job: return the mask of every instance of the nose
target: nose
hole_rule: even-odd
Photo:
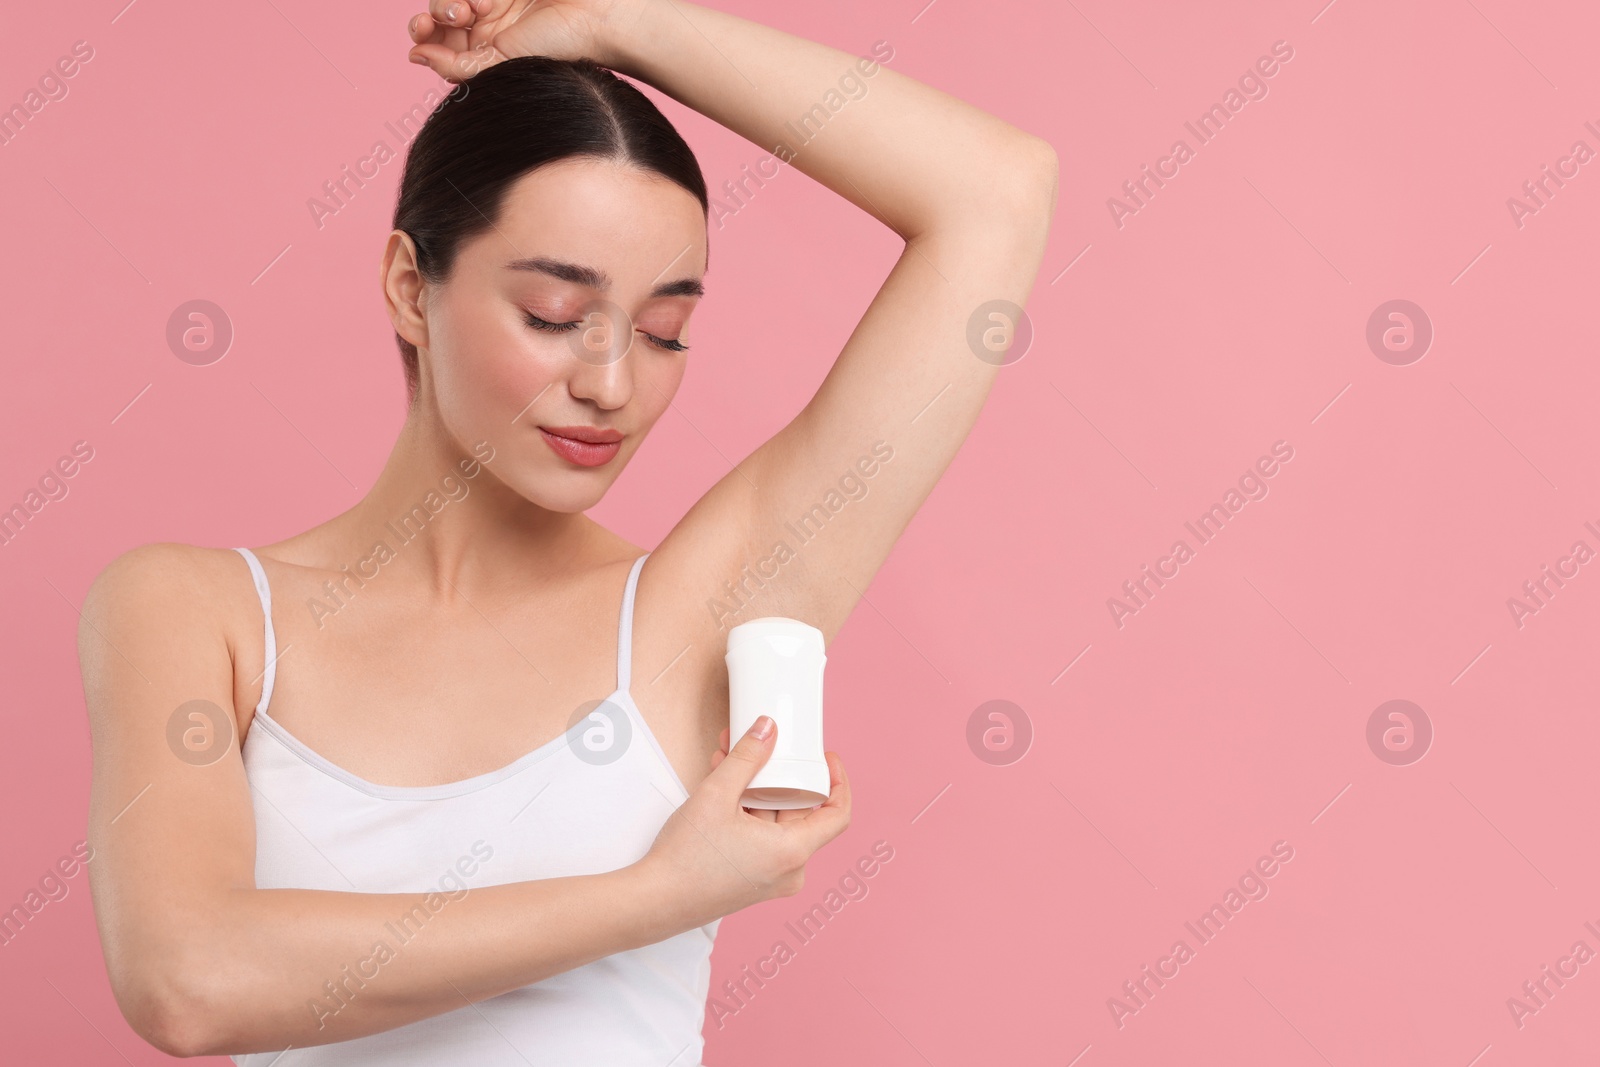
[[[633,387],[630,363],[628,357],[624,356],[606,364],[595,365],[575,360],[576,367],[569,380],[569,390],[576,399],[593,401],[601,409],[612,410],[623,407],[631,396]]]
[[[633,390],[632,369],[629,357],[636,339],[631,319],[618,309],[610,311],[595,311],[586,317],[584,327],[570,335],[574,340],[569,390],[576,399],[593,401],[600,408],[610,410],[623,406],[631,396]]]

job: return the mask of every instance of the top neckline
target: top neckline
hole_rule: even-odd
[[[272,621],[270,586],[260,561],[249,548],[235,547],[248,563],[263,608],[267,664],[263,674],[262,694],[254,713],[252,728],[258,724],[308,764],[355,789],[380,798],[425,800],[442,799],[478,791],[511,777],[545,759],[569,740],[570,728],[500,768],[455,781],[423,786],[386,785],[370,781],[331,761],[307,745],[268,713],[278,652]],[[627,581],[618,625],[617,688],[600,703],[621,707],[633,726],[646,736],[678,787],[688,792],[633,700],[630,692],[632,628],[637,582],[649,551],[634,559]]]
[[[321,772],[361,792],[382,799],[409,800],[440,800],[480,791],[512,777],[541,762],[568,742],[571,728],[500,768],[467,778],[438,784],[414,786],[379,784],[363,778],[324,757],[291,733],[280,723],[265,712],[256,712],[251,729],[259,725],[297,756]],[[647,734],[657,751],[662,752],[626,690],[618,689],[603,702],[622,709],[632,719],[632,728]],[[678,781],[675,769],[667,762],[663,751],[662,758],[674,781]]]

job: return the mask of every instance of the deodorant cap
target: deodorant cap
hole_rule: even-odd
[[[782,655],[795,655],[802,649],[810,649],[825,656],[825,644],[820,630],[796,619],[776,616],[767,616],[748,621],[731,628],[728,639],[728,651],[731,652],[751,642],[763,641]]]

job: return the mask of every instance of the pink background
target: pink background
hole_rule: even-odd
[[[1594,784],[1600,563],[1590,563],[1519,629],[1505,602],[1600,523],[1593,307],[1600,162],[1591,162],[1519,229],[1505,202],[1600,124],[1594,8],[1577,3],[1134,3],[728,4],[858,55],[888,40],[891,65],[1050,139],[1063,162],[1058,215],[1032,302],[1033,348],[1003,374],[980,424],[830,651],[828,742],[850,761],[858,799],[853,829],[815,858],[803,893],[727,919],[715,954],[716,985],[754,962],[878,839],[895,858],[735,1015],[707,1026],[707,1063],[980,1063],[1567,1064],[1600,1054],[1600,961],[1590,962],[1519,1029],[1505,1003],[1600,923]],[[74,645],[75,605],[111,556],[138,543],[267,544],[347,508],[376,475],[402,418],[402,377],[374,279],[401,162],[317,230],[305,203],[438,82],[404,60],[412,2],[221,4],[94,0],[39,6],[7,43],[0,104],[15,101],[79,39],[95,56],[0,154],[8,401],[0,427],[0,506],[8,507],[81,438],[95,456],[0,555],[5,744],[0,745],[0,905],[9,910],[84,833],[90,758]],[[596,517],[645,547],[809,397],[897,254],[893,235],[809,179],[787,170],[719,229],[683,392]],[[0,954],[0,1038],[14,1062],[157,1063],[112,1002],[82,874]],[[1279,439],[1295,452],[1253,500],[1120,630],[1105,605]],[[1119,229],[1105,205],[1195,119],[1280,39],[1295,51],[1252,102]],[[208,368],[179,363],[162,336],[171,310],[196,297],[220,303],[237,329],[231,352]],[[1379,361],[1364,340],[1369,314],[1397,297],[1419,303],[1435,326],[1432,349],[1407,367]],[[1419,704],[1436,732],[1425,759],[1396,767],[1367,747],[1367,718],[1391,698]],[[993,767],[968,750],[967,718],[989,699],[1015,701],[1035,732],[1021,761]],[[1278,840],[1295,854],[1209,945],[1184,930]],[[714,190],[763,151],[657,95],[697,151]],[[1183,937],[1196,956],[1119,1029],[1106,1002]]]

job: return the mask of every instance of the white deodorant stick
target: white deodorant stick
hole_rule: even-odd
[[[741,801],[743,807],[774,810],[809,808],[827,800],[831,783],[823,746],[823,672],[826,659],[822,631],[796,619],[765,616],[731,628],[726,656],[730,686],[730,744],[736,743],[762,714],[770,715],[777,725],[776,745],[769,759],[752,780]]]

